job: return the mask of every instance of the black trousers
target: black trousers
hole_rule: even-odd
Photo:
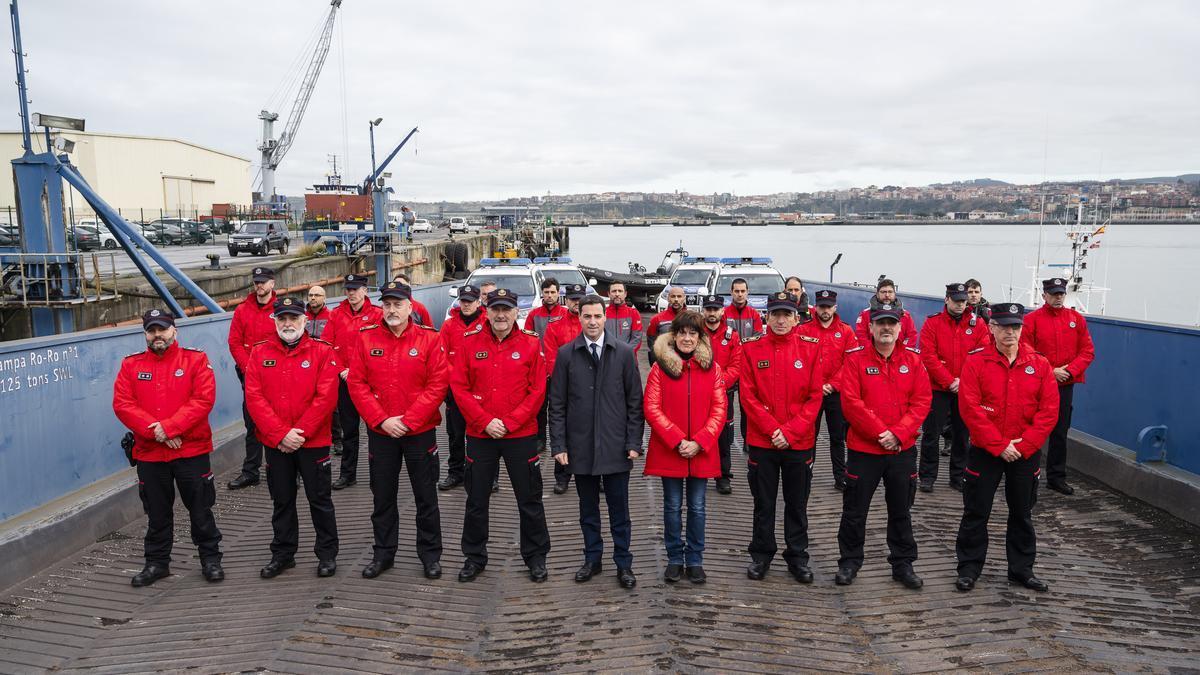
[[[467,560],[481,566],[486,566],[488,559],[489,510],[492,481],[497,474],[499,462],[503,460],[518,506],[520,522],[520,552],[526,564],[543,563],[550,550],[550,541],[542,500],[541,458],[538,452],[536,436],[508,439],[479,438],[468,435],[466,453],[466,484],[467,498],[462,537],[462,551]]]
[[[845,420],[841,404],[840,393],[836,392],[823,396],[822,403],[816,419],[816,433],[819,434],[822,418],[824,418],[829,439],[831,466],[832,475],[835,481],[844,478],[846,463],[846,450],[845,439],[848,425]]]
[[[940,451],[939,447],[943,431],[949,421],[951,433],[951,452],[949,460],[949,478],[952,482],[963,478],[963,467],[966,462],[968,439],[968,432],[959,412],[958,405],[958,395],[951,392],[934,390],[932,394],[931,409],[921,428],[919,478],[922,482],[935,483],[939,474]]]
[[[1059,385],[1060,404],[1058,420],[1048,439],[1046,463],[1046,473],[1049,480],[1055,482],[1066,481],[1066,461],[1068,432],[1070,428],[1073,409],[1073,392],[1074,384]]]
[[[449,442],[447,464],[447,477],[462,479],[465,472],[466,422],[451,392],[448,392],[445,400],[446,406],[446,430]]]
[[[602,481],[606,500],[613,547],[613,561],[618,569],[631,569],[633,557],[630,551],[631,525],[628,500],[630,473],[624,472],[607,475],[575,475],[580,507],[580,522],[585,544],[585,562],[599,563],[603,556],[604,543],[601,533],[600,493]]]
[[[1036,553],[1036,537],[1032,520],[1032,510],[1037,498],[1037,486],[1040,476],[1040,451],[1032,456],[1012,462],[1007,462],[973,445],[969,449],[964,478],[964,511],[959,530],[956,547],[959,576],[978,578],[985,562],[988,546],[988,524],[996,491],[1003,477],[1005,485],[1005,497],[1009,511],[1006,534],[1006,551],[1009,572],[1020,576],[1032,575]]]
[[[255,433],[255,425],[246,405],[245,400],[245,376],[240,368],[234,368],[243,390],[242,414],[246,431],[245,438],[245,455],[241,475],[255,478],[259,477],[263,456],[264,445],[258,439]]]
[[[888,561],[895,570],[910,568],[917,557],[917,546],[913,533],[910,510],[915,499],[917,477],[915,448],[910,448],[899,453],[882,455],[849,450],[846,468],[846,485],[843,495],[843,509],[838,535],[840,556],[839,567],[848,567],[857,571],[863,565],[866,522],[871,502],[881,481],[884,485],[887,514],[886,538],[889,549]]]
[[[431,429],[420,434],[395,438],[368,430],[369,471],[373,503],[371,519],[374,536],[373,560],[394,561],[398,545],[399,520],[397,502],[399,479],[402,464],[407,464],[407,471],[415,502],[416,514],[416,553],[423,564],[440,561],[442,550],[440,515],[437,496],[438,462],[435,431]]]
[[[339,476],[349,481],[356,481],[359,454],[360,438],[360,417],[352,400],[345,379],[339,381],[339,395],[337,408],[342,434],[342,452]]]
[[[332,497],[331,459],[329,447],[301,448],[289,454],[275,448],[266,448],[266,475],[269,492],[273,502],[272,526],[273,538],[270,548],[273,559],[292,560],[298,550],[299,528],[296,500],[298,490],[297,477],[302,481],[315,533],[314,553],[319,560],[335,560],[339,551],[336,517]]]
[[[749,445],[748,462],[748,477],[754,501],[752,541],[747,549],[754,561],[769,563],[777,551],[775,536],[775,522],[776,504],[780,483],[782,478],[784,505],[784,536],[786,547],[783,556],[788,565],[807,565],[810,559],[807,550],[809,541],[807,507],[811,486],[814,449],[800,450],[777,450]]]
[[[722,478],[728,480],[733,478],[731,452],[734,439],[733,406],[734,390],[727,390],[726,394],[727,400],[727,416],[718,439],[721,473]]]
[[[202,564],[220,562],[222,557],[219,547],[222,536],[216,525],[212,510],[216,497],[209,455],[205,454],[166,462],[153,462],[139,461],[137,465],[140,498],[148,518],[148,525],[144,541],[145,562],[170,566],[173,541],[175,487],[190,515],[192,541],[198,550]]]

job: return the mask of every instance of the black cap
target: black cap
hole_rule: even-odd
[[[836,291],[828,290],[821,290],[816,293],[814,304],[817,306],[833,306],[837,304],[837,295]]]
[[[961,283],[946,284],[946,297],[952,300],[967,300],[967,289],[965,284]]]
[[[380,300],[387,299],[411,300],[412,294],[411,289],[408,285],[401,282],[397,282],[393,281],[388,283],[381,289],[380,296]]]
[[[480,294],[479,287],[468,284],[461,286],[458,290],[458,299],[461,300],[475,301],[479,300]]]
[[[586,288],[580,284],[568,284],[565,288],[565,297],[569,299],[581,299],[587,295]]]
[[[150,328],[151,326],[168,327],[175,325],[175,316],[170,312],[165,310],[153,309],[143,314],[142,320],[144,329]]]
[[[1063,278],[1056,278],[1045,279],[1043,282],[1043,292],[1050,294],[1067,293],[1067,280]]]
[[[292,314],[297,315],[301,315],[305,313],[305,307],[303,303],[290,297],[277,299],[273,307],[275,315]]]
[[[701,304],[703,309],[714,308],[723,309],[725,305],[722,297],[715,295],[705,295]]]
[[[361,288],[365,287],[367,283],[365,275],[359,274],[348,274],[344,276],[343,284],[345,289],[349,290],[350,289]]]
[[[1000,325],[1022,325],[1023,321],[1024,307],[1018,303],[992,304],[990,320]]]
[[[268,267],[257,267],[253,269],[253,276],[252,278],[254,282],[259,282],[269,280],[273,280],[275,277],[275,273],[273,269]]]
[[[507,306],[515,308],[518,306],[518,297],[513,291],[503,288],[497,288],[489,293],[487,297],[487,304],[489,308],[492,307]]]
[[[870,310],[870,320],[873,322],[885,319],[890,319],[898,322],[901,320],[903,310],[896,306],[889,304],[885,304]]]
[[[784,291],[771,294],[768,299],[767,306],[767,312],[784,309],[794,312],[798,310],[795,296]]]

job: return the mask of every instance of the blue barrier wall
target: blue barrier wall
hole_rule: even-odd
[[[46,503],[129,467],[118,443],[126,431],[112,412],[112,384],[124,356],[146,349],[141,327],[135,326],[0,343],[0,521]],[[242,396],[226,341],[233,312],[179,321],[179,344],[205,350],[213,366],[217,380],[217,401],[209,420],[215,430],[240,421]],[[451,301],[446,290],[452,283],[414,288],[414,297],[426,304],[438,326]]]
[[[1195,374],[1200,348],[1200,330],[1180,326],[1089,316],[1088,323],[1095,344],[1096,360],[1087,372],[1087,383],[1076,386],[1072,424],[1075,428],[1119,446],[1134,450],[1139,432],[1147,426],[1167,425],[1167,462],[1200,475],[1200,416],[1197,412],[1200,393]],[[837,291],[841,318],[852,324],[873,294],[873,289],[805,281],[805,287],[811,299],[816,291],[827,288]],[[943,298],[901,293],[904,307],[910,311],[919,329],[928,315],[943,310]]]

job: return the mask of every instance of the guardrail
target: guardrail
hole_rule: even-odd
[[[119,298],[116,288],[117,273],[116,264],[116,252],[99,252],[77,253],[0,253],[0,270],[3,280],[0,286],[0,307],[48,307]]]

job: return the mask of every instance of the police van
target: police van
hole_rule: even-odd
[[[584,285],[588,294],[596,294],[595,285],[597,280],[587,278],[570,257],[560,256],[534,257],[533,262],[533,270],[535,286],[540,297],[541,283],[547,279],[553,278],[558,282],[559,286],[561,302],[565,302],[563,291],[565,286],[573,284]],[[606,305],[608,298],[604,298]]]
[[[669,289],[676,286],[682,287],[685,293],[687,308],[700,311],[703,296],[717,293],[718,278],[721,271],[721,257],[685,257],[672,273],[669,283],[660,294],[656,303],[656,311],[664,312],[668,305],[667,298]]]
[[[477,287],[487,283],[495,283],[497,288],[505,288],[518,296],[518,326],[522,326],[526,317],[540,298],[540,292],[534,281],[533,261],[528,258],[483,258],[478,268],[471,273],[465,283]],[[453,286],[448,289],[450,297],[457,300],[459,286]],[[457,302],[452,302],[451,307],[457,306]]]
[[[732,303],[731,288],[733,280],[740,278],[747,282],[748,290],[748,304],[765,318],[767,301],[769,296],[784,289],[785,282],[781,273],[773,267],[773,260],[768,257],[729,257],[721,259],[721,266],[716,285],[716,295],[722,296],[727,306]]]

